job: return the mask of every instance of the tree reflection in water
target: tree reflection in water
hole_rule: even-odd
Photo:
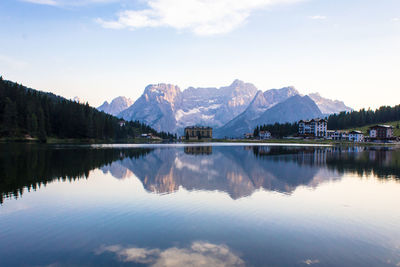
[[[339,179],[346,173],[354,173],[361,177],[372,174],[382,179],[400,179],[400,150],[385,148],[343,147],[249,146],[198,146],[176,147],[97,148],[86,146],[60,146],[13,144],[1,144],[0,149],[0,179],[1,203],[5,197],[20,197],[25,190],[34,190],[55,180],[68,181],[82,178],[87,179],[91,170],[100,168],[105,172],[110,172],[115,178],[122,178],[131,173],[138,177],[149,192],[160,193],[173,193],[181,186],[189,190],[226,191],[233,199],[249,196],[256,190],[263,189],[289,194],[301,185],[314,187],[325,181]]]

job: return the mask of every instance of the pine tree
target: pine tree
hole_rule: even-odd
[[[10,136],[15,136],[17,132],[17,110],[15,102],[11,101],[11,99],[10,98],[6,97],[5,101],[3,117],[3,128],[6,133]]]

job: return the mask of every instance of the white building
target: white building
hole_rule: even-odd
[[[348,136],[348,140],[354,142],[363,142],[364,140],[364,134],[360,131],[351,131]]]
[[[330,139],[340,141],[345,141],[349,140],[349,134],[347,132],[335,131],[331,131],[328,133],[330,137]]]
[[[260,131],[259,134],[259,138],[262,139],[270,139],[271,137],[271,133],[268,131]]]
[[[299,123],[299,134],[302,135],[307,135],[317,137],[326,137],[327,135],[327,121],[328,120],[316,118],[318,119],[306,120],[300,120]]]

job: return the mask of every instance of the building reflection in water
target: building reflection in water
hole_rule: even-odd
[[[184,148],[184,152],[187,154],[200,155],[211,155],[212,153],[212,146],[185,146]]]
[[[246,146],[197,146],[154,148],[123,148],[105,149],[71,148],[57,149],[38,146],[10,146],[2,145],[0,151],[0,179],[1,198],[22,195],[23,191],[36,188],[54,180],[63,180],[88,179],[91,170],[100,168],[104,173],[111,173],[115,178],[124,179],[136,176],[143,184],[144,188],[150,192],[162,194],[176,192],[181,186],[187,190],[225,191],[233,199],[245,197],[260,189],[290,194],[299,186],[315,187],[327,181],[337,180],[347,173],[363,176],[372,174],[382,179],[400,179],[400,150],[384,148],[346,147]]]

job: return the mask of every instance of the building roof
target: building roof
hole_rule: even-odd
[[[376,125],[371,127],[370,128],[370,129],[379,128],[393,129],[393,126],[389,125]]]
[[[363,132],[355,130],[354,130],[349,133],[351,134],[363,134]]]
[[[213,129],[211,127],[205,126],[187,126],[189,127],[185,127],[185,129],[204,129],[202,130],[207,129],[208,130],[209,129]]]
[[[304,123],[317,122],[327,122],[327,120],[325,119],[317,118],[313,118],[315,119],[307,120],[300,120],[299,123],[304,122]]]

